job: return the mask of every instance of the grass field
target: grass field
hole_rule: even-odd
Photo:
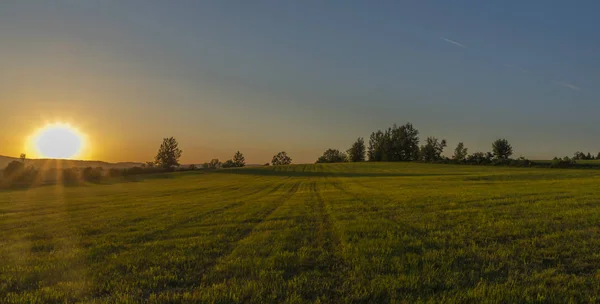
[[[154,303],[193,302],[317,302],[326,303],[373,302],[596,302],[600,301],[600,170],[562,170],[394,163],[364,163],[360,164],[305,165],[178,173],[140,178],[136,181],[74,187],[56,186],[0,192],[0,303],[127,302],[149,301]]]

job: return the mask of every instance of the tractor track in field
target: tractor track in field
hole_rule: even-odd
[[[263,195],[265,196],[272,195],[270,194],[274,193],[280,189],[284,184],[279,184],[271,189]],[[201,223],[196,226],[197,227],[212,227],[217,226],[222,224],[203,224]],[[263,190],[255,192],[247,195],[246,197],[251,196],[255,194],[259,193]],[[248,201],[244,201],[240,206],[244,205],[248,203]]]
[[[201,289],[209,287],[211,286],[206,283],[206,277],[215,271],[221,261],[225,260],[239,247],[241,242],[242,242],[252,234],[252,232],[280,207],[286,203],[298,190],[302,182],[295,182],[290,189],[283,194],[271,202],[278,202],[271,207],[262,212],[263,214],[260,221],[255,222],[252,226],[245,229],[236,237],[234,241],[227,245],[220,256],[216,257],[210,262],[203,265],[204,272],[200,273],[197,281],[192,285],[181,286],[174,288],[173,287],[169,288],[169,292],[174,292],[193,291],[189,288],[197,288]],[[273,193],[286,184],[282,184],[277,185],[276,189],[269,193]],[[148,299],[151,293],[145,291],[143,298]],[[161,292],[161,290],[154,290],[151,292],[155,294]],[[215,282],[211,282],[213,285]]]
[[[350,191],[344,188],[339,181],[327,178],[328,181],[334,188],[358,201],[370,211],[374,213],[381,213],[379,208],[367,202],[369,201],[363,197],[365,196]],[[382,219],[389,222],[393,224],[397,227],[403,230],[407,230],[411,231],[411,233],[422,236],[426,234],[426,232],[420,230],[402,221],[399,221],[397,217],[382,214]],[[380,196],[388,201],[393,201],[393,198],[387,195]],[[355,181],[352,181],[363,188],[367,189],[369,188]],[[338,177],[334,174],[330,175],[335,178]]]
[[[245,195],[243,201],[237,201],[226,205],[220,208],[214,209],[207,212],[204,212],[191,217],[168,226],[164,229],[154,231],[146,234],[134,240],[134,242],[147,242],[151,241],[156,240],[155,236],[163,235],[166,234],[180,226],[196,221],[199,221],[205,218],[223,213],[231,209],[242,206],[248,203],[248,198],[255,195],[260,193],[273,185],[266,185],[250,193]],[[281,186],[281,184],[272,189],[268,193],[267,191],[267,195],[278,190]]]
[[[273,207],[266,210],[260,220],[244,231],[237,237],[233,244],[231,244],[225,249],[223,254],[217,257],[211,262],[205,265],[204,264],[204,269],[210,269],[205,272],[204,273],[203,277],[215,268],[223,257],[230,255],[239,245],[239,243],[249,236],[256,227],[265,221],[266,218],[272,214],[298,191],[299,186],[303,182],[296,182],[286,193],[278,197],[274,202],[280,202]],[[247,202],[242,203],[236,203],[228,205],[229,207],[222,208],[213,212],[204,213],[198,217],[205,218],[212,215],[222,213],[237,206],[245,205]],[[271,194],[275,192],[285,185],[283,183],[277,185],[266,193]],[[182,291],[187,290],[194,286],[182,286],[178,288],[170,288],[170,290],[177,290]],[[260,191],[255,191],[254,194],[257,194],[272,185],[268,185],[260,189]],[[143,298],[148,299],[151,293],[149,292],[144,292]],[[171,230],[181,225],[181,222],[170,226]],[[126,248],[121,248],[114,252],[111,253],[117,254]],[[153,290],[152,293],[160,292],[162,290]],[[191,220],[187,218],[184,222],[188,222]],[[200,283],[204,278],[199,278]],[[163,232],[166,230],[161,230],[157,232]]]
[[[313,182],[311,189],[314,193],[316,201],[316,205],[320,220],[320,225],[317,234],[317,244],[330,254],[329,258],[331,263],[327,263],[333,266],[329,271],[338,272],[344,272],[347,267],[347,263],[342,256],[342,240],[334,225],[332,218],[327,209],[327,205],[320,192],[316,182]]]
[[[327,173],[331,173],[330,175],[325,177],[325,178],[329,184],[339,191],[353,198],[361,203],[368,211],[373,212],[378,212],[379,210],[377,207],[367,202],[359,196],[357,194],[350,192],[341,186],[339,181],[337,180],[332,179],[333,176],[333,178],[337,178],[337,177],[334,173],[330,172]]]
[[[251,235],[254,230],[260,225],[279,208],[287,202],[298,190],[302,182],[298,182],[294,183],[292,187],[285,193],[273,201],[274,202],[273,206],[269,208],[264,211],[260,221],[255,222],[255,223],[243,231],[228,247],[222,255],[217,258],[211,263],[204,268],[208,269],[202,277],[201,281],[205,281],[207,273],[214,272],[214,270],[218,265],[220,261],[225,260],[239,247],[241,242],[242,242]],[[204,282],[200,284],[203,287],[207,287]]]
[[[166,234],[180,226],[196,221],[202,220],[206,218],[226,212],[228,210],[243,206],[248,203],[247,198],[260,193],[271,186],[273,184],[269,184],[254,191],[249,194],[244,196],[244,202],[234,202],[219,208],[211,210],[172,224],[163,229],[155,230],[148,232],[134,238],[127,243],[132,244],[137,244],[146,243],[158,240],[167,240],[172,238],[157,238],[160,236]],[[110,252],[111,255],[116,255],[128,248],[124,246],[116,249],[114,247]],[[268,195],[275,192],[283,186],[283,184],[279,184],[268,191],[266,195]]]
[[[378,212],[379,208],[369,203],[358,195],[345,189],[341,186],[339,182],[330,180],[329,183],[335,188],[339,191],[347,195],[360,202],[368,211],[373,212]]]
[[[403,230],[407,230],[416,235],[423,236],[427,233],[410,225],[403,221],[398,220],[398,217],[389,215],[381,214],[383,212],[380,212],[382,219],[387,221],[393,224],[397,227]],[[335,188],[344,193],[359,201],[364,205],[373,207],[372,212],[378,212],[379,209],[366,202],[366,199],[360,195],[349,191],[341,186],[337,183],[331,183]],[[383,197],[389,201],[393,201],[392,197],[386,196]]]
[[[328,249],[326,250],[331,250],[336,247],[340,245],[340,239],[335,233],[331,218],[327,210],[325,202],[320,193],[315,181],[310,185],[310,189],[315,197],[316,201],[316,209],[318,213],[320,220],[320,226],[317,235],[317,242],[319,246]],[[327,239],[331,240],[331,242],[327,242]]]

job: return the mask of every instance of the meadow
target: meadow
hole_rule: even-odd
[[[435,302],[505,303],[510,302],[600,302],[600,171],[594,170],[492,167],[406,163],[353,163],[349,164],[297,165],[173,173],[78,186],[57,185],[15,190],[0,190],[0,303],[91,303],[284,302],[288,303]]]

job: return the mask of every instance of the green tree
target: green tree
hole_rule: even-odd
[[[370,136],[369,140],[369,144],[368,153],[367,151],[369,161],[382,161],[382,154],[384,153],[383,149],[384,133],[380,130],[376,131],[378,132],[373,132]]]
[[[454,155],[452,157],[453,160],[459,162],[461,162],[465,160],[468,154],[468,149],[464,147],[464,146],[463,142],[459,142],[457,146],[454,151]]]
[[[182,151],[183,150],[179,149],[177,140],[173,137],[168,138],[164,138],[155,158],[156,164],[162,168],[171,170],[175,167],[179,166],[179,159],[182,155]]]
[[[481,152],[476,152],[466,157],[468,158],[465,160],[470,164],[478,164],[476,165],[489,164],[491,161],[490,152],[485,153]]]
[[[496,139],[498,140],[494,141],[492,147],[493,155],[496,159],[503,160],[508,160],[513,153],[512,147],[508,142],[506,139]]]
[[[288,156],[286,152],[282,151],[283,152],[280,152],[274,156],[273,155],[272,162],[270,162],[274,165],[288,165],[292,163],[292,159]]]
[[[445,138],[440,141],[434,137],[428,137],[425,145],[421,147],[421,160],[429,162],[434,161],[441,160],[443,151],[447,144]]]
[[[369,142],[368,155],[370,161],[411,161],[419,159],[419,142],[418,131],[411,123],[407,123],[399,127],[395,125],[384,132],[380,130],[371,134]]]
[[[390,149],[388,159],[391,161],[413,161],[419,159],[419,142],[418,131],[411,123],[407,123],[399,127],[395,125],[389,130],[390,136]]]
[[[347,155],[348,161],[353,162],[361,162],[366,160],[366,148],[363,137],[359,137],[353,144],[350,149],[347,150]]]
[[[213,159],[208,163],[206,163],[204,167],[210,169],[217,169],[221,167],[222,165],[219,159]]]
[[[230,159],[231,160],[228,160],[223,163],[222,163],[221,167],[224,168],[231,168],[236,167],[236,165],[234,161]]]
[[[25,153],[21,153],[19,158],[20,158],[22,163],[25,164],[26,156],[26,154]]]
[[[234,156],[233,158],[233,162],[235,167],[244,167],[245,165],[245,159],[242,153],[239,152],[241,151],[237,151]]]
[[[327,149],[323,154],[322,156],[318,158],[317,163],[333,163],[346,162],[347,158],[346,154],[336,149]]]

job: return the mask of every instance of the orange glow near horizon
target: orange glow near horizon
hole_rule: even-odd
[[[36,158],[71,159],[77,158],[80,159],[84,156],[84,152],[89,149],[86,136],[76,128],[67,123],[57,122],[48,124],[34,132],[28,139],[26,146],[26,150],[33,152],[33,155],[27,155]]]

